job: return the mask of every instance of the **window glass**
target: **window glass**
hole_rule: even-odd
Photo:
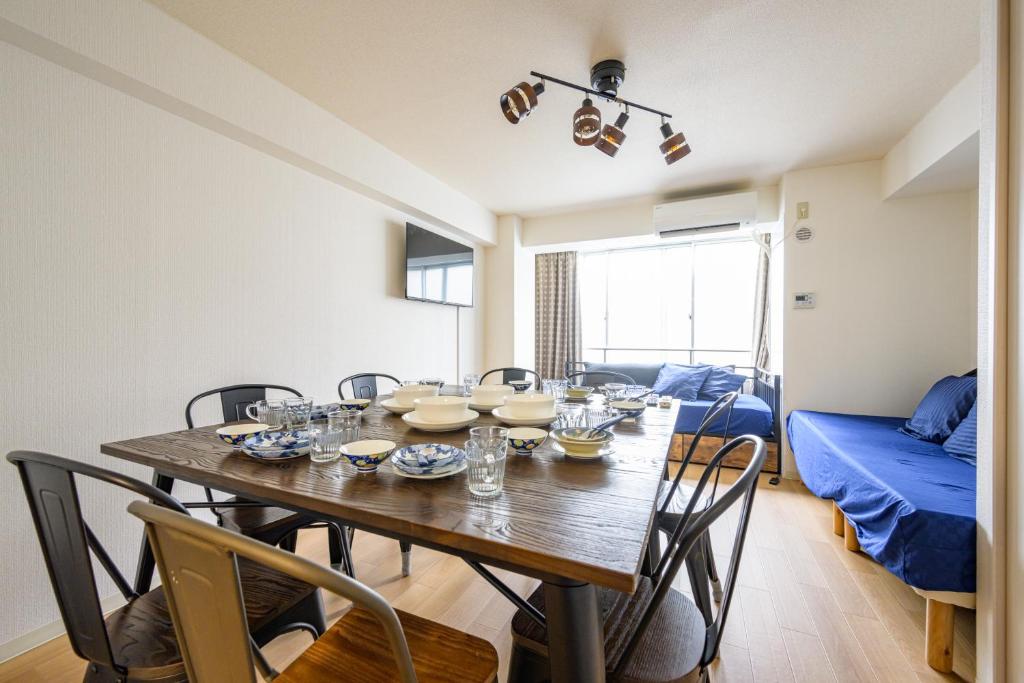
[[[424,298],[429,300],[440,301],[444,301],[444,270],[441,268],[429,268],[425,270],[424,287]]]
[[[473,276],[473,266],[469,264],[463,265],[450,266],[446,269],[447,273],[447,302],[457,304],[472,305],[473,284],[472,280]]]

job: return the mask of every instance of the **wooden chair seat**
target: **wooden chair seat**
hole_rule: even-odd
[[[275,683],[304,683],[324,681],[366,681],[381,682],[398,680],[398,669],[384,631],[379,622],[365,609],[354,607],[275,679]],[[422,682],[465,683],[490,683],[497,678],[498,657],[494,647],[485,640],[405,612],[396,610],[408,643],[418,680]]]
[[[683,594],[673,589],[669,591],[624,669],[614,680],[632,683],[658,683],[697,680],[701,653],[705,644],[705,622],[696,605]],[[606,670],[611,674],[621,658],[629,635],[634,632],[653,595],[651,579],[642,577],[636,592],[630,595],[603,588],[597,588],[604,629]],[[519,610],[512,621],[513,644],[542,657],[547,658],[547,632],[523,612]],[[529,603],[541,611],[545,611],[543,585],[530,596]]]
[[[262,540],[268,537],[278,537],[315,522],[312,518],[291,511],[283,508],[272,507],[255,507],[221,508],[220,513],[221,522],[223,527],[241,534]],[[232,496],[227,500],[233,502],[241,499]]]
[[[159,586],[115,611],[105,619],[115,660],[127,669],[130,680],[164,679],[186,681],[187,677],[163,589]],[[305,599],[319,601],[316,587],[282,573],[239,557],[238,564],[249,628],[258,641],[271,639],[275,634],[256,635]]]

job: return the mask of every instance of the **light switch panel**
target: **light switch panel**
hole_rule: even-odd
[[[799,292],[794,293],[793,306],[796,309],[813,309],[815,306],[815,294],[812,292]]]

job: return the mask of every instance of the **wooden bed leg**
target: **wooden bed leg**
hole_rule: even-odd
[[[835,535],[842,537],[844,534],[844,525],[845,519],[841,510],[833,500],[832,504],[833,520],[833,531]]]
[[[847,550],[855,552],[860,551],[860,546],[854,526],[846,519],[844,514],[843,522],[845,546]]]
[[[948,673],[952,672],[953,666],[953,654],[955,609],[954,605],[928,598],[926,605],[926,657],[928,665],[939,672]]]

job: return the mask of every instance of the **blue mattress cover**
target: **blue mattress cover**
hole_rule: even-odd
[[[915,439],[897,431],[907,418],[848,415],[807,411],[792,411],[787,422],[789,442],[805,485],[817,496],[835,501],[856,529],[861,549],[906,583],[923,590],[976,592],[975,508],[976,468],[949,456],[940,445]]]
[[[737,435],[750,434],[760,436],[772,436],[774,423],[772,410],[761,398],[747,394],[740,394],[733,406],[732,414],[728,424],[729,435]],[[713,400],[682,401],[674,432],[692,434],[696,432]],[[723,436],[727,419],[724,415],[712,423],[707,434]]]

